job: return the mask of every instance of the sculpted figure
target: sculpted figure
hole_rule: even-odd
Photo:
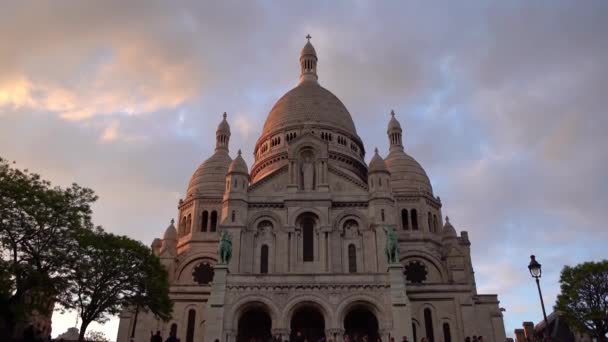
[[[386,241],[385,252],[388,264],[394,263],[398,263],[398,249],[397,238],[396,234],[394,230],[385,226],[383,228],[386,234]]]
[[[301,167],[302,189],[310,191],[314,189],[314,163],[312,157],[310,153],[303,154],[303,161]]]
[[[219,245],[219,253],[220,260],[219,264],[223,264],[225,265],[229,263],[231,259],[232,253],[232,245],[231,236],[226,230],[222,230],[221,237]]]

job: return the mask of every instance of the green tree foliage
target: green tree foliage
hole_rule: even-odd
[[[560,279],[561,287],[561,293],[558,297],[555,309],[562,312],[568,323],[578,331],[595,337],[600,341],[606,341],[606,335],[608,332],[608,260],[604,260],[599,262],[586,262],[573,267],[565,266],[562,271]]]
[[[87,327],[93,320],[101,323],[106,322],[110,315],[116,315],[125,307],[135,308],[139,310],[150,311],[158,317],[165,320],[169,319],[172,309],[172,304],[168,295],[169,291],[167,273],[157,256],[153,255],[150,249],[139,242],[124,236],[117,236],[98,229],[94,231],[83,230],[78,237],[79,244],[73,252],[73,268],[69,278],[69,288],[60,298],[61,305],[68,309],[76,309],[81,317],[80,340],[84,339]]]
[[[50,183],[39,176],[26,170],[20,170],[0,157],[0,328],[0,336],[9,337],[13,334],[16,324],[22,320],[34,309],[41,312],[49,310],[49,300],[65,289],[65,275],[70,272],[69,255],[75,245],[74,232],[93,228],[90,205],[97,199],[92,190],[73,184],[68,188],[52,187]]]
[[[86,335],[86,341],[97,342],[110,342],[110,340],[106,337],[104,333],[99,331],[89,331]]]

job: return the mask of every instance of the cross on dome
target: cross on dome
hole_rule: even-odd
[[[307,34],[307,36],[305,37],[309,42],[312,37],[309,35],[311,34]]]

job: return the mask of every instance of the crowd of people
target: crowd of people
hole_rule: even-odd
[[[315,341],[310,340],[299,332],[297,332],[294,338],[285,340],[278,336],[273,336],[267,339],[263,338],[250,338],[249,342],[334,342],[333,338],[326,339],[324,336]],[[344,334],[341,342],[372,342],[368,334]],[[150,342],[163,342],[163,339],[160,331],[157,331],[155,335],[151,332]],[[482,342],[484,341],[482,336],[467,336],[464,342]],[[164,342],[180,342],[173,331],[168,338]],[[419,342],[434,342],[428,340],[426,337],[422,337]],[[408,337],[403,336],[400,342],[409,342]],[[383,342],[382,338],[379,336],[375,338],[375,342]],[[396,342],[395,337],[390,337],[388,342]],[[218,338],[213,342],[220,342]],[[449,341],[438,341],[441,342],[451,342]]]

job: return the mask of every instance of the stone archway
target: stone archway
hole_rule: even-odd
[[[374,313],[364,306],[360,305],[356,305],[349,310],[344,319],[344,324],[345,334],[349,336],[351,341],[362,341],[364,336],[367,336],[367,341],[376,341],[379,336],[379,326],[377,318]]]
[[[325,336],[325,320],[323,314],[315,307],[311,305],[306,305],[297,309],[294,313],[291,319],[291,332],[290,341],[301,342],[307,341],[310,342],[314,342],[318,341]]]
[[[243,312],[238,321],[238,332],[236,342],[259,342],[271,340],[272,319],[268,313],[260,307],[254,307]]]

